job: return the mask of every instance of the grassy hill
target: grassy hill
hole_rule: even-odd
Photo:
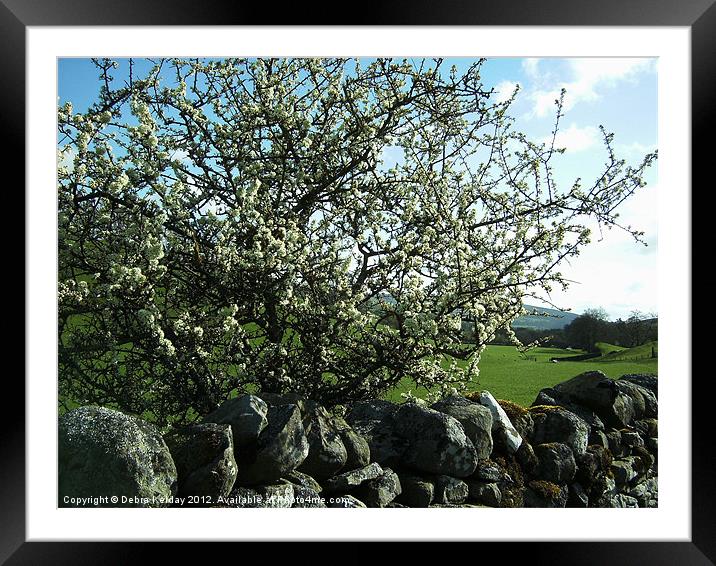
[[[603,354],[602,359],[605,361],[634,361],[648,359],[652,358],[652,350],[654,355],[658,356],[658,341],[652,341],[633,348],[619,348],[608,353]]]
[[[609,354],[626,350],[624,347],[611,344],[603,342],[597,342],[595,345],[598,350],[602,356],[610,355]]]

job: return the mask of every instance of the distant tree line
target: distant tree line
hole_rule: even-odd
[[[627,348],[635,347],[658,339],[658,320],[656,314],[634,310],[627,319],[620,318],[615,321],[610,321],[606,312],[601,307],[587,310],[562,329],[552,329],[514,328],[514,333],[523,344],[531,343],[540,339],[545,346],[560,348],[573,348],[593,352],[597,351],[596,343],[603,342]],[[504,332],[496,335],[491,343],[504,345],[511,344],[509,336]]]

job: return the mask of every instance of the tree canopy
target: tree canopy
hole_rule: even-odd
[[[556,100],[552,142],[534,142],[517,129],[509,111],[513,99],[497,103],[492,89],[482,84],[480,60],[459,74],[439,60],[250,59],[202,60],[160,59],[147,74],[116,81],[113,61],[96,60],[100,87],[96,102],[85,112],[75,112],[69,103],[58,108],[59,170],[59,354],[61,395],[69,399],[113,405],[162,423],[189,421],[211,410],[236,390],[293,391],[329,404],[376,396],[407,377],[428,388],[458,386],[476,375],[481,348],[520,314],[525,293],[567,284],[558,268],[589,242],[588,218],[617,227],[616,208],[644,183],[644,173],[657,157],[653,152],[631,166],[614,154],[611,135],[603,130],[606,161],[597,179],[558,187],[553,169],[562,103]],[[462,341],[463,324],[470,324],[473,342]],[[391,166],[384,163],[386,153],[399,156]]]

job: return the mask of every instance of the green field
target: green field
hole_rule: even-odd
[[[550,362],[550,358],[575,355],[583,352],[550,348],[536,348],[523,357],[511,346],[488,346],[481,357],[479,378],[468,386],[468,391],[489,390],[497,399],[507,399],[528,407],[533,402],[540,389],[552,386],[586,371],[600,370],[612,378],[618,378],[625,374],[634,373],[647,373],[658,374],[657,359],[648,357],[632,360],[628,359],[651,351],[651,344],[632,349],[624,349],[614,354],[579,362]],[[398,402],[402,400],[401,393],[411,390],[417,397],[423,397],[427,392],[423,390],[415,390],[414,384],[406,379],[395,389],[386,394],[384,398]],[[612,348],[604,348],[608,353],[620,348],[608,345]]]

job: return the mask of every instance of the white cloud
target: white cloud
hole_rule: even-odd
[[[573,83],[584,92],[591,92],[596,85],[605,84],[609,86],[619,81],[632,78],[639,73],[655,71],[655,59],[645,58],[614,58],[575,58],[569,60],[569,64],[575,75],[576,79]]]
[[[575,124],[571,124],[568,128],[558,131],[555,141],[555,148],[564,148],[571,153],[585,150],[597,145],[600,137],[600,132],[596,127],[588,126],[581,128]],[[551,136],[540,140],[547,144],[551,143]]]
[[[532,116],[543,117],[547,115],[552,115],[556,114],[556,102],[560,96],[560,92],[557,88],[552,90],[544,91],[535,91],[530,94],[529,97],[533,102],[534,106],[530,115]],[[565,111],[566,109],[566,99],[565,101]]]
[[[495,92],[494,96],[496,104],[502,103],[510,99],[518,85],[518,83],[512,81],[506,80],[501,82],[495,86]]]
[[[637,142],[633,142],[628,144],[617,144],[614,149],[618,152],[626,154],[633,157],[643,158],[647,153],[653,152],[657,146],[644,144]]]
[[[557,306],[569,308],[578,313],[590,308],[602,306],[612,319],[628,317],[631,311],[656,312],[658,308],[657,233],[657,200],[658,188],[656,184],[641,188],[619,208],[620,223],[645,232],[644,238],[649,244],[648,248],[637,242],[626,232],[617,228],[600,232],[596,222],[589,222],[588,226],[592,229],[592,243],[585,247],[581,254],[558,268],[566,279],[573,281],[567,291],[555,288],[550,298]]]
[[[522,62],[522,68],[526,75],[531,78],[537,78],[539,75],[539,66],[540,58],[525,58]]]
[[[651,72],[655,71],[655,60],[646,58],[576,58],[567,60],[568,72],[570,76],[569,80],[559,82],[554,88],[534,90],[529,96],[533,103],[532,115],[542,117],[554,113],[554,101],[559,98],[561,89],[566,90],[563,110],[568,110],[574,107],[577,103],[599,99],[603,90],[613,86],[621,81],[632,80],[641,73]],[[533,71],[528,69],[532,64],[526,65],[522,64],[527,74]],[[534,64],[535,70],[538,65]]]
[[[619,254],[620,246],[615,246],[605,239],[586,248],[578,258],[571,261],[571,264],[562,266],[562,271],[565,277],[573,282],[565,292],[556,287],[551,296],[551,300],[559,307],[568,308],[578,313],[590,308],[603,307],[612,319],[628,316],[631,311],[657,312],[658,308],[658,281],[655,255],[632,255],[626,265],[623,251]]]

